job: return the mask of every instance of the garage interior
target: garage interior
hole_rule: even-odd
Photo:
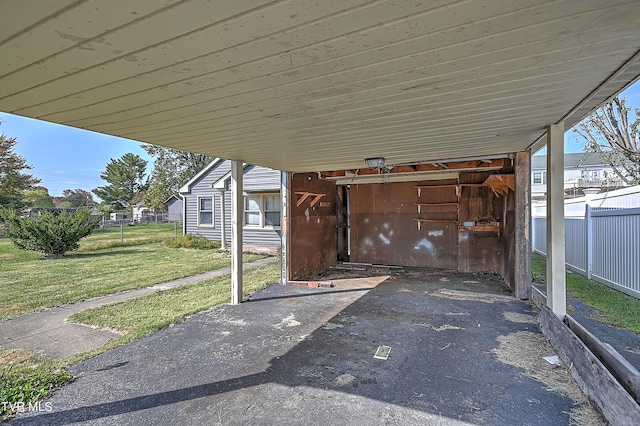
[[[528,220],[516,226],[517,205],[525,206],[526,202],[516,203],[517,197],[528,197],[528,153],[516,170],[516,154],[464,161],[445,161],[408,165],[315,173],[289,173],[286,237],[287,269],[289,280],[297,280],[318,273],[341,262],[411,267],[438,268],[462,272],[492,272],[500,274],[519,298],[527,298],[529,282],[516,283],[515,239],[528,242]],[[521,264],[527,265],[527,259],[517,259]],[[527,212],[520,212],[520,217],[527,218]],[[521,255],[531,256],[526,249]]]

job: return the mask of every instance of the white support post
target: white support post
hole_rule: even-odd
[[[221,201],[220,206],[220,215],[221,221],[220,225],[221,229],[220,231],[221,245],[221,249],[226,251],[226,223],[225,194],[226,190],[222,189],[219,189]]]
[[[243,161],[232,160],[231,165],[232,218],[231,220],[232,230],[231,246],[232,286],[231,303],[235,305],[242,302],[243,290],[243,270],[242,259],[243,237],[244,209],[243,184]]]
[[[287,172],[281,172],[281,209],[282,213],[281,220],[281,284],[286,285],[288,281],[288,273],[287,269],[288,265],[287,263],[288,251],[287,245],[289,236],[289,227],[288,200],[289,176]]]
[[[591,280],[592,279],[593,263],[593,223],[591,205],[587,202],[585,209],[585,216],[586,238],[587,264],[586,266],[587,278]]]
[[[588,188],[583,190],[585,197],[585,216],[586,238],[586,249],[587,265],[586,270],[588,279],[592,279],[593,265],[593,226],[592,207],[594,195],[598,193],[600,189]]]
[[[556,124],[548,126],[547,131],[547,269],[547,305],[558,318],[564,319],[566,312],[566,281],[565,258],[565,233],[564,210],[564,120]]]

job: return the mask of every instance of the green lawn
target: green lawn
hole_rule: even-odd
[[[182,231],[180,224],[147,224],[133,226],[113,227],[95,231],[90,235],[82,240],[79,251],[92,251],[112,247],[136,245],[154,242],[160,242],[169,239],[175,239],[177,225],[177,235],[180,236]]]
[[[230,302],[231,275],[227,275],[203,281],[196,284],[178,287],[164,291],[159,291],[143,297],[86,310],[70,316],[69,321],[105,328],[123,331],[124,336],[110,343],[117,345],[143,336],[176,322],[189,315],[219,304]],[[277,262],[245,271],[243,275],[243,289],[245,295],[277,282],[280,277],[280,264]]]
[[[145,287],[166,281],[225,267],[230,265],[230,255],[216,250],[202,250],[170,248],[161,243],[140,243],[149,238],[155,238],[159,231],[152,227],[145,230],[153,236],[138,235],[138,245],[87,251],[91,241],[83,241],[84,249],[56,258],[45,258],[36,253],[17,250],[8,239],[0,239],[0,287],[2,291],[0,302],[0,321],[16,316],[46,308],[125,290]],[[253,254],[244,254],[244,262],[252,261],[265,256]],[[103,243],[111,241],[100,233],[86,239],[95,238]],[[147,225],[136,227],[142,231]]]
[[[606,321],[612,325],[632,331],[640,335],[640,300],[632,297],[575,273],[567,272],[566,279],[567,291],[586,304],[598,311]],[[537,254],[532,255],[532,271],[533,281],[542,284],[546,283],[546,258]],[[572,307],[568,307],[569,312]]]

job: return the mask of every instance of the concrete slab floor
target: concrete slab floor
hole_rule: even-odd
[[[334,289],[318,289],[273,285],[253,295],[249,301],[237,306],[221,305],[152,335],[74,366],[71,371],[78,379],[55,393],[49,401],[52,412],[25,412],[8,423],[13,425],[42,424],[195,424],[302,424],[319,425],[350,424],[445,425],[458,424],[525,425],[598,424],[602,421],[575,386],[565,367],[550,364],[542,358],[555,353],[536,326],[532,306],[514,299],[494,301],[443,297],[436,292],[447,282],[436,274],[363,280],[350,283],[337,281]],[[380,344],[392,347],[387,361],[372,358]],[[470,282],[480,278],[470,274],[459,277]]]

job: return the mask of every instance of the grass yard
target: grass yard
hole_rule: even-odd
[[[609,324],[632,331],[640,335],[640,300],[596,282],[576,273],[567,272],[566,279],[567,291],[586,304],[598,311]],[[546,258],[537,254],[532,255],[532,271],[533,281],[542,284],[546,283]]]
[[[187,316],[217,305],[230,302],[231,275],[226,275],[194,284],[157,292],[139,298],[86,310],[72,315],[68,320],[72,322],[80,323],[97,327],[118,330],[126,334],[108,344],[116,346],[151,333],[178,321]],[[243,275],[243,288],[245,296],[268,285],[278,282],[280,275],[280,263],[276,262],[260,267],[246,270]]]
[[[177,235],[180,236],[182,231],[180,224],[144,224],[146,225],[125,226],[121,229],[120,227],[113,227],[94,231],[91,235],[81,240],[80,248],[78,251],[83,252],[115,247],[137,245],[154,242],[161,242],[165,240],[176,238],[176,225],[177,227]]]
[[[0,304],[0,321],[16,316],[46,308],[131,289],[141,288],[171,280],[229,266],[231,257],[226,253],[210,250],[175,249],[158,242],[150,243],[146,241],[165,235],[153,225],[141,225],[136,227],[136,245],[91,250],[90,247],[101,246],[113,241],[115,236],[119,243],[119,233],[107,232],[94,235],[83,240],[80,250],[57,258],[46,258],[34,252],[28,252],[16,249],[8,239],[0,239],[0,286],[2,293]],[[244,254],[244,261],[249,262],[265,256],[255,254]]]

